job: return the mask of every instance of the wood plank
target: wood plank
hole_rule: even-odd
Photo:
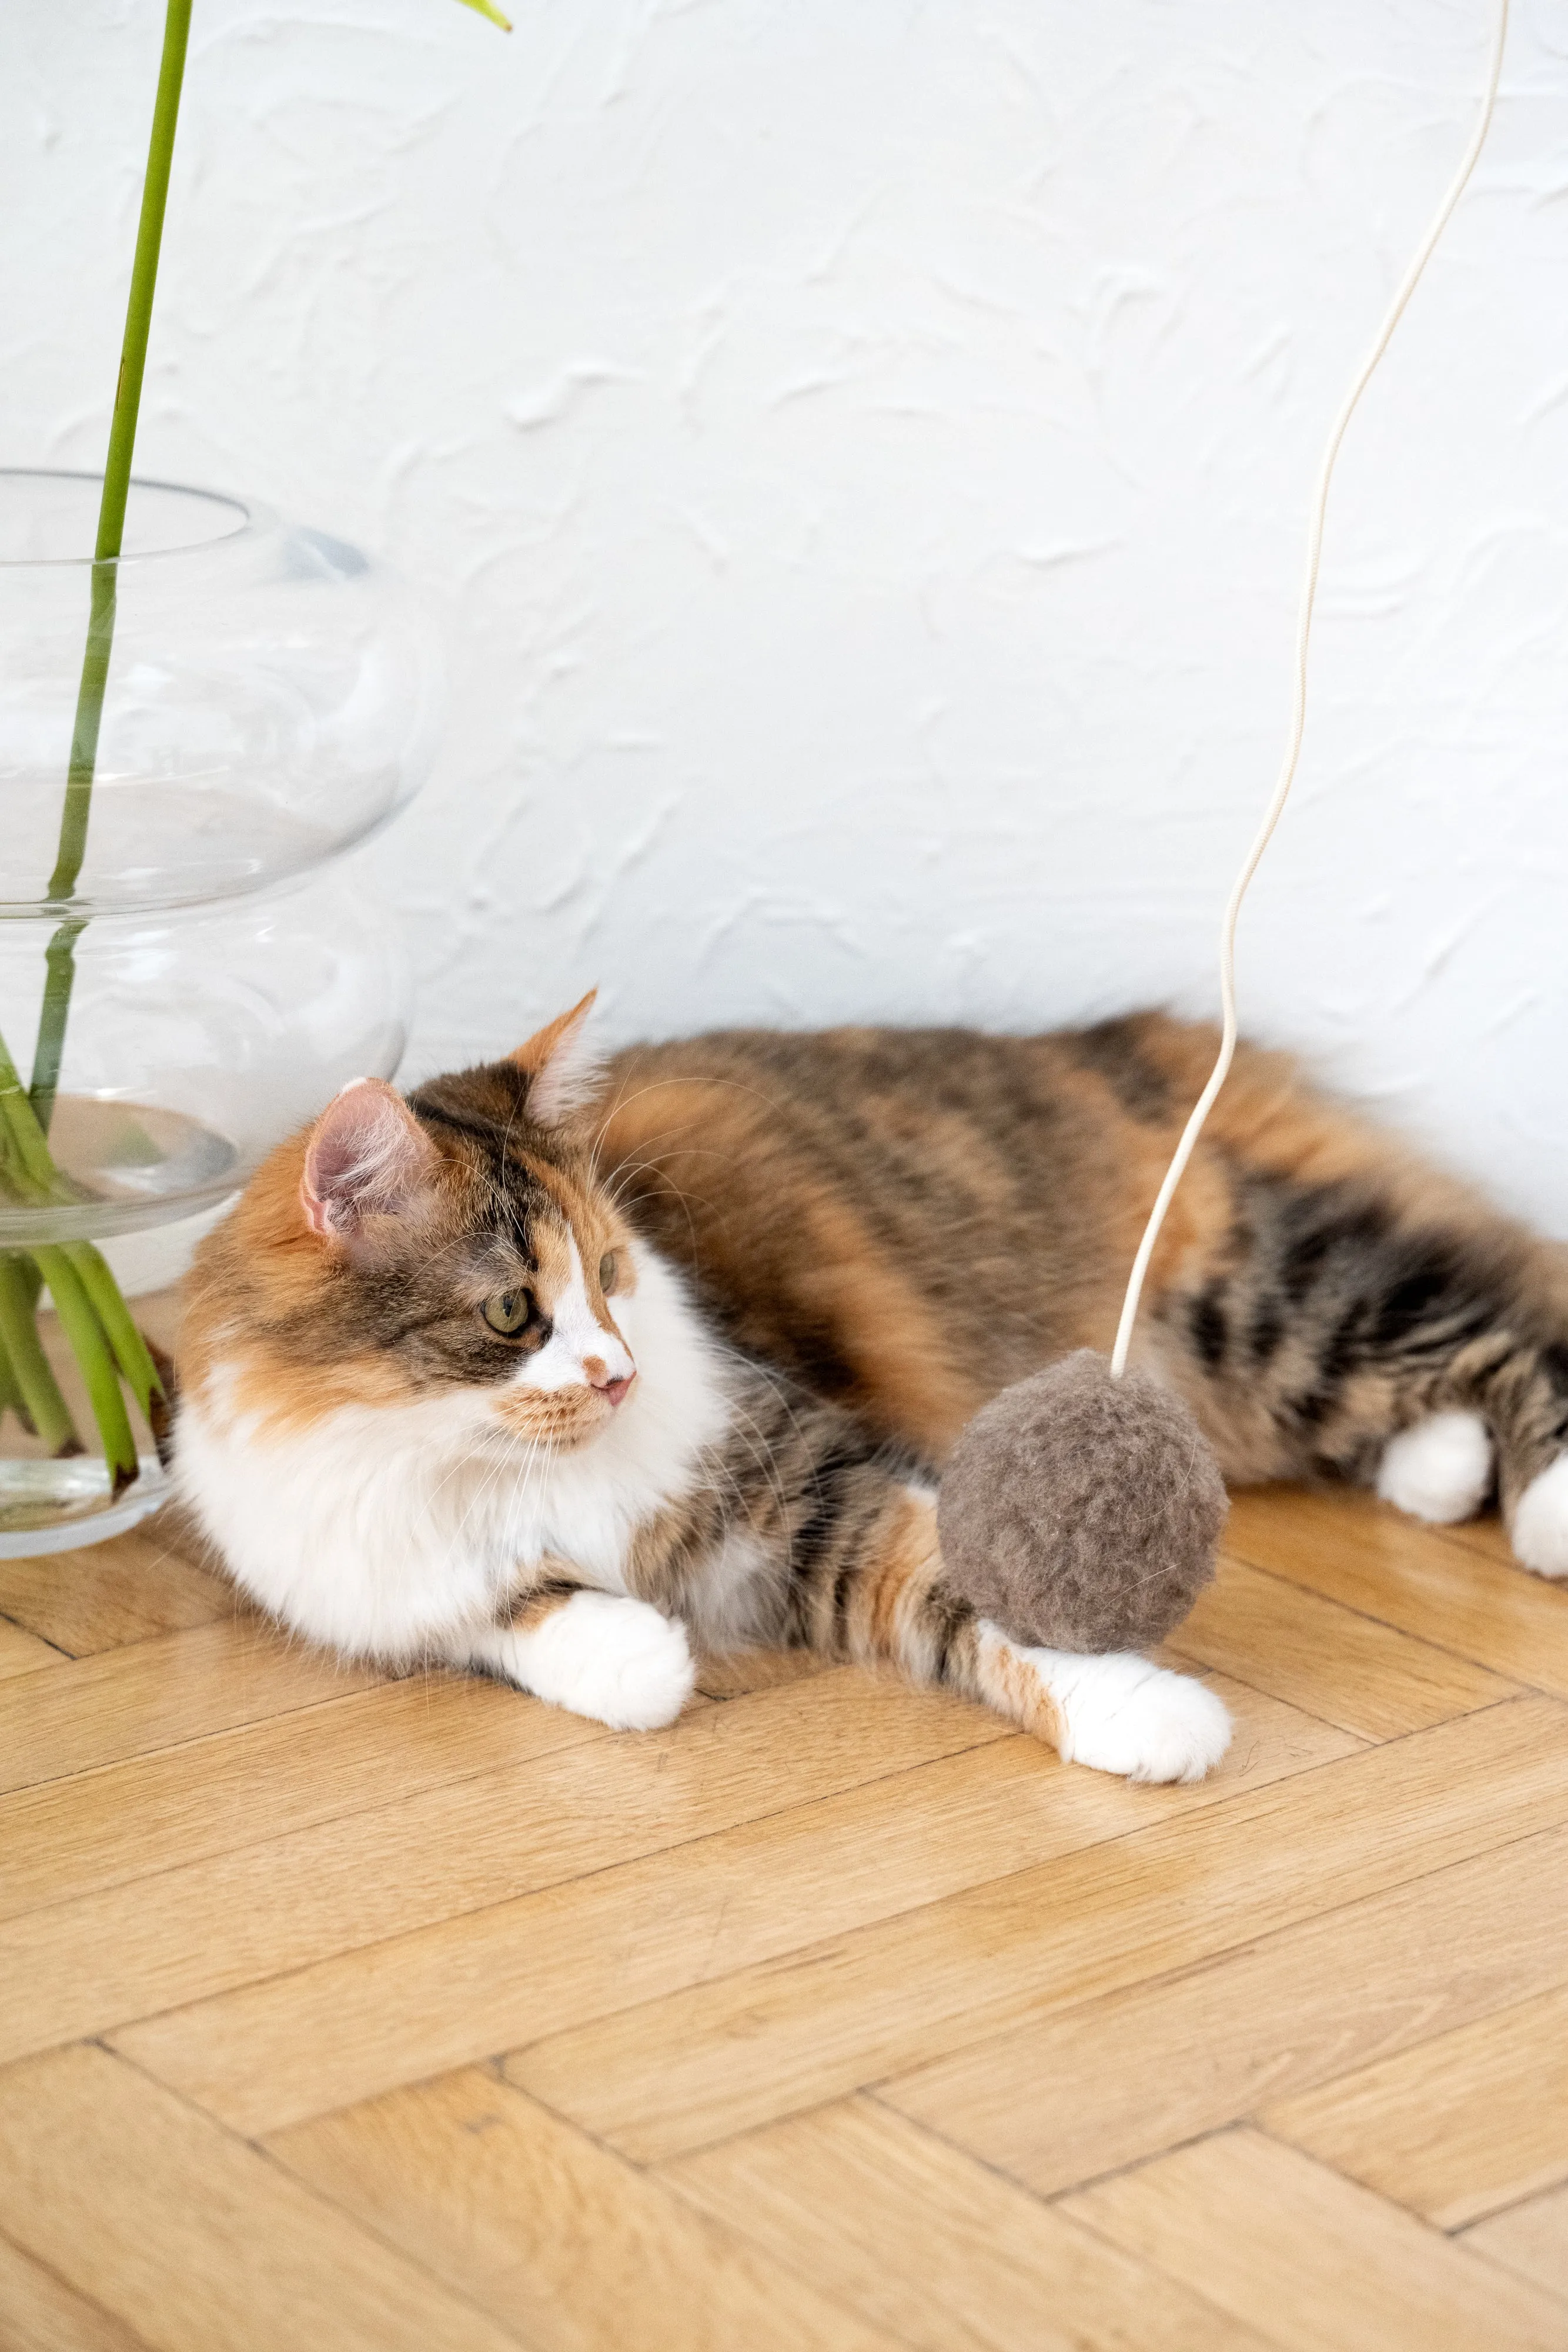
[[[704,1696],[721,1702],[809,1678],[831,1670],[831,1661],[807,1651],[751,1649],[727,1654],[702,1654],[697,1660],[697,1689]]]
[[[1568,1819],[1568,1715],[1533,1697],[1501,1705],[1241,1796],[1193,1819],[1174,1819],[1102,1848],[1073,1853],[886,1922],[545,2039],[508,2059],[508,2075],[634,2158],[656,2161],[877,2082],[1045,2012],[1177,1969]]]
[[[0,1560],[0,1612],[74,1656],[84,1656],[124,1644],[250,1612],[228,1581],[183,1558],[162,1537],[140,1530],[73,1551]]]
[[[779,1756],[790,1757],[789,1797],[808,1801],[947,1753],[1016,1737],[998,1717],[949,1698],[873,1683],[846,1670],[720,1706],[701,1705],[665,1732],[579,1742],[527,1761],[163,1873],[152,1901],[138,1882],[16,1917],[0,1928],[0,1978],[10,1989],[0,2009],[0,2057],[16,2056],[286,1971],[681,1843],[715,1829],[767,1816],[787,1801]],[[517,1693],[511,1699],[519,1712],[541,1706]]]
[[[1568,2302],[1568,2188],[1554,2190],[1477,2223],[1465,2231],[1460,2242]]]
[[[1516,1695],[1516,1686],[1485,1670],[1291,1582],[1223,1558],[1216,1580],[1175,1633],[1169,1646],[1178,1654],[1265,1690],[1305,1711],[1374,1741],[1397,1737]]]
[[[262,1718],[291,1713],[369,1686],[380,1679],[371,1670],[340,1664],[330,1654],[295,1644],[253,1619],[211,1624],[64,1664],[49,1672],[19,1677],[8,1686],[0,1717],[0,1791],[35,1786]]]
[[[1469,1542],[1458,1542],[1354,1491],[1264,1490],[1237,1494],[1224,1538],[1227,1554],[1308,1588],[1524,1685],[1568,1697],[1568,1588],[1531,1575]]]
[[[1270,2131],[1448,2231],[1568,2179],[1568,1984],[1554,1990],[1462,2027],[1295,2097],[1274,2102],[1260,2118]],[[1568,1942],[1563,1941],[1562,1974],[1568,1976]]]
[[[1563,2352],[1565,2313],[1554,2300],[1496,2268],[1402,2210],[1254,2130],[1238,2129],[1175,2152],[1073,2196],[1062,2206],[1111,2241],[1204,2293],[1230,2314],[1268,2333],[1284,2352],[1433,2352],[1433,2347],[1487,2347],[1487,2352]]]
[[[247,2132],[270,2129],[767,1958],[1022,1865],[1124,1834],[1132,1825],[1184,1821],[1275,1776],[1304,1770],[1354,1741],[1250,1693],[1228,1689],[1243,1712],[1242,1730],[1220,1776],[1189,1790],[1139,1789],[1061,1763],[1038,1743],[1018,1735],[775,1815],[485,1912],[324,1962],[275,1984],[259,1985],[117,2032],[117,2044]],[[850,1678],[841,1739],[886,1749],[875,1686]],[[821,1759],[766,1741],[758,1751],[758,1772],[821,1780]],[[712,1709],[717,1718],[782,1703],[783,1693]],[[834,1676],[797,1686],[796,1704],[828,1692]]]
[[[84,2298],[7,2240],[0,2236],[0,2338],[8,2352],[145,2352],[144,2342],[111,2314]]]
[[[1058,2192],[1251,2115],[1264,2103],[1405,2048],[1561,1982],[1568,1973],[1568,1828],[1537,1834],[1278,1933],[1176,1978],[1163,1978],[1030,2021],[880,2086],[882,2099],[1042,2193]]]
[[[6,1679],[44,1667],[64,1664],[68,1654],[7,1619],[0,1617],[0,1679]]]
[[[821,2289],[922,2352],[1239,2352],[1270,2341],[955,2150],[861,2097],[774,2126],[674,2164],[664,2176],[716,2217],[752,2237],[783,2266],[797,2266]]]
[[[525,1700],[493,1680],[437,1674],[391,1683],[0,1798],[0,1918],[57,1903],[387,1804],[561,1748],[612,1737],[601,1725]]]
[[[1481,1517],[1471,1520],[1431,1528],[1430,1532],[1441,1541],[1476,1551],[1500,1564],[1518,1568],[1507,1530],[1499,1513],[1493,1508]]]
[[[297,2352],[305,2345],[330,2346],[334,2352],[501,2352],[515,2340],[482,2313],[176,2097],[100,2050],[78,2047],[0,2074],[0,2173],[6,2232],[77,2291],[116,2315],[163,2352]]]
[[[469,2070],[400,2092],[287,2133],[268,2143],[281,2162],[342,2209],[479,2305],[538,2352],[895,2352],[894,2339],[834,2306],[802,2276],[800,2263],[777,2262],[486,2072]]]

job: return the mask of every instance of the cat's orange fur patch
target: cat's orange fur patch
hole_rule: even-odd
[[[541,1301],[549,1310],[570,1283],[571,1273],[569,1242],[577,1245],[589,1306],[599,1324],[624,1345],[624,1339],[599,1284],[599,1265],[604,1253],[616,1245],[621,1275],[618,1288],[629,1296],[636,1291],[635,1255],[622,1229],[606,1219],[602,1204],[566,1171],[532,1156],[519,1155],[518,1163],[557,1206],[561,1220],[559,1229],[542,1222],[535,1230],[534,1245],[539,1263]]]
[[[494,1407],[497,1419],[516,1434],[541,1445],[568,1449],[586,1442],[603,1426],[612,1409],[594,1390],[585,1384],[559,1391],[545,1391],[509,1387],[496,1391]]]
[[[538,1074],[549,1062],[559,1045],[580,1027],[596,1000],[598,989],[590,990],[577,1003],[535,1033],[507,1057],[516,1066],[530,1076]]]
[[[993,1707],[1060,1752],[1062,1743],[1063,1727],[1059,1708],[1033,1666],[1009,1643],[994,1640],[978,1646],[977,1676],[979,1696]]]
[[[673,1198],[690,1233],[698,1269],[723,1288],[747,1293],[762,1247],[752,1219],[726,1213],[727,1175],[762,1155],[776,1162],[775,1213],[790,1239],[778,1311],[799,1328],[822,1330],[852,1373],[861,1409],[872,1424],[940,1460],[992,1388],[956,1362],[942,1325],[898,1261],[877,1241],[867,1221],[844,1195],[793,1157],[784,1165],[766,1131],[768,1104],[752,1090],[719,1083],[674,1080],[616,1097],[599,1131],[599,1154],[605,1167],[655,1178]]]
[[[879,1247],[861,1217],[826,1190],[805,1189],[795,1203],[807,1236],[799,1293],[802,1306],[831,1327],[841,1355],[852,1370],[883,1433],[914,1444],[933,1461],[942,1459],[990,1391],[954,1365],[939,1322],[899,1268]]]
[[[857,1630],[865,1654],[895,1657],[906,1654],[915,1634],[925,1601],[941,1570],[933,1507],[925,1499],[904,1494],[895,1500],[877,1535],[871,1569],[863,1582],[863,1613]]]

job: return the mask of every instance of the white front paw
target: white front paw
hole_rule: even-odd
[[[1231,1721],[1224,1703],[1200,1682],[1160,1668],[1136,1654],[1085,1654],[1024,1650],[1050,1690],[1062,1726],[1062,1758],[1144,1782],[1197,1781],[1221,1759],[1231,1740]]]
[[[1568,1577],[1568,1456],[1566,1453],[1552,1464],[1529,1485],[1516,1507],[1511,1534],[1515,1555],[1523,1565],[1542,1575],[1555,1578]]]
[[[579,1591],[530,1629],[514,1633],[508,1672],[538,1696],[619,1729],[645,1729],[662,1727],[676,1717],[694,1687],[695,1669],[684,1627],[644,1602],[598,1592]]]
[[[1378,1496],[1406,1513],[1435,1524],[1449,1524],[1469,1518],[1480,1509],[1491,1484],[1493,1451],[1490,1434],[1479,1414],[1455,1409],[1437,1413],[1393,1438],[1384,1453],[1377,1480]]]

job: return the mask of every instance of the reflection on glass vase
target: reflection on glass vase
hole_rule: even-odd
[[[438,727],[439,662],[428,620],[406,586],[352,550],[235,501],[162,486],[133,485],[123,555],[114,571],[114,628],[84,852],[69,895],[51,895],[93,583],[91,548],[99,486],[92,477],[0,472],[0,1036],[31,1102],[13,1096],[0,1130],[0,1556],[57,1549],[128,1528],[167,1492],[146,1416],[131,1404],[131,1440],[116,1472],[106,1459],[90,1393],[52,1293],[86,1283],[111,1329],[118,1300],[155,1280],[172,1234],[225,1202],[270,1150],[353,1076],[393,1074],[410,1013],[407,967],[396,930],[350,869],[318,870],[382,824],[423,781]],[[28,1164],[29,1137],[45,1156],[47,1186]]]

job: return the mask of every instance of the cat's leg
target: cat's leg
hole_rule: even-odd
[[[1483,1397],[1484,1405],[1444,1405],[1396,1433],[1383,1450],[1375,1482],[1379,1496],[1408,1514],[1436,1524],[1453,1524],[1475,1517],[1497,1490],[1517,1559],[1538,1574],[1568,1577],[1568,1387],[1534,1347],[1527,1343],[1474,1377],[1467,1377],[1463,1364],[1445,1385],[1446,1392]]]
[[[1440,1523],[1471,1517],[1495,1487],[1518,1560],[1539,1574],[1568,1576],[1568,1345],[1541,1340],[1503,1307],[1494,1327],[1462,1343],[1437,1370],[1419,1366],[1407,1382],[1416,1396],[1416,1417],[1389,1440],[1380,1457],[1376,1483],[1381,1496],[1417,1516]]]
[[[1439,1524],[1469,1517],[1496,1493],[1521,1563],[1544,1574],[1568,1575],[1568,1322],[1561,1273],[1542,1245],[1480,1205],[1456,1197],[1428,1222],[1404,1207],[1372,1175],[1319,1185],[1254,1177],[1239,1185],[1233,1228],[1157,1307],[1159,1364],[1192,1403],[1232,1479],[1331,1474],[1369,1486],[1406,1512]]]
[[[974,1673],[977,1695],[1055,1745],[1063,1759],[1143,1782],[1194,1781],[1203,1779],[1230,1746],[1231,1722],[1223,1702],[1200,1681],[1163,1669],[1137,1653],[1081,1654],[1052,1651],[1016,1644],[995,1623],[977,1620]]]
[[[1478,1403],[1494,1433],[1498,1447],[1500,1496],[1516,1558],[1534,1572],[1552,1577],[1568,1576],[1568,1340],[1518,1344],[1492,1365],[1477,1368],[1471,1381]]]
[[[684,1625],[641,1601],[552,1581],[522,1596],[508,1620],[461,1638],[449,1652],[452,1663],[496,1675],[549,1702],[621,1730],[663,1727],[677,1717],[695,1686],[695,1667]]]
[[[1382,1452],[1375,1480],[1377,1495],[1406,1513],[1435,1524],[1452,1524],[1471,1518],[1482,1509],[1493,1485],[1495,1454],[1491,1433],[1481,1413],[1451,1407],[1431,1414],[1393,1435]]]
[[[1201,1684],[1132,1654],[1090,1654],[1053,1652],[1017,1643],[972,1608],[946,1580],[937,1538],[935,1496],[926,1489],[904,1485],[867,1463],[838,1473],[831,1483],[807,1557],[795,1559],[789,1633],[795,1643],[856,1662],[891,1661],[914,1681],[947,1687],[985,1703],[1056,1748],[1064,1759],[1141,1781],[1196,1780],[1218,1763],[1230,1742],[1230,1720],[1222,1702]]]

